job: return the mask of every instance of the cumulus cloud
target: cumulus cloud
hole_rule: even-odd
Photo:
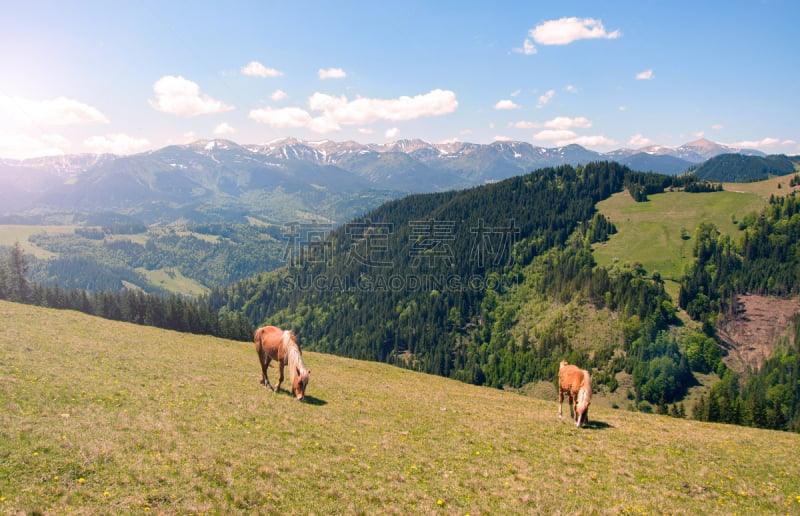
[[[270,98],[274,101],[279,101],[289,96],[288,95],[288,94],[283,91],[279,89],[276,89],[270,96]]]
[[[428,116],[434,116],[446,114],[454,111],[458,105],[454,91],[436,89],[425,94],[417,95],[413,97],[404,96],[394,99],[374,99],[358,97],[350,102],[345,95],[337,97],[321,93],[315,93],[309,99],[309,106],[311,110],[318,110],[342,124],[366,124],[379,120],[402,121]]]
[[[530,30],[529,35],[538,43],[544,45],[565,45],[581,39],[617,39],[621,34],[619,30],[607,32],[601,20],[589,18],[566,17],[557,20],[553,20],[545,22]]]
[[[569,129],[545,129],[533,135],[533,139],[537,141],[550,142],[558,146],[564,146],[574,144],[593,147],[600,146],[608,146],[617,144],[618,143],[614,140],[601,135],[590,135],[582,136]]]
[[[651,80],[655,78],[655,77],[654,73],[652,69],[649,69],[636,74],[636,79],[639,80]]]
[[[325,79],[337,79],[344,78],[347,76],[344,70],[340,68],[330,68],[328,69],[319,69],[318,74],[319,78],[324,80]]]
[[[536,108],[540,108],[550,102],[555,95],[555,90],[551,89],[544,94],[539,97]]]
[[[232,135],[236,133],[236,129],[226,122],[223,122],[215,127],[213,131],[213,135],[223,136]]]
[[[533,135],[533,139],[539,141],[549,141],[553,142],[560,141],[566,141],[579,136],[574,131],[566,129],[545,129]]]
[[[71,146],[71,142],[63,136],[56,134],[44,134],[36,136],[18,133],[16,134],[10,134],[0,135],[0,157],[11,159],[27,159],[36,157],[64,155]]]
[[[5,117],[12,118],[21,122],[28,122],[38,125],[48,125],[57,126],[103,124],[110,123],[105,116],[95,108],[79,101],[61,96],[54,99],[44,100],[36,100],[15,96],[0,96],[0,114]]]
[[[555,129],[560,130],[574,128],[587,128],[592,126],[591,121],[584,117],[577,117],[573,118],[560,116],[545,122],[538,122],[520,121],[513,124],[513,126],[520,129],[543,128]]]
[[[392,121],[405,121],[428,116],[437,116],[453,112],[459,106],[453,91],[437,89],[414,97],[404,96],[394,99],[376,99],[361,97],[350,100],[345,96],[334,96],[317,92],[308,98],[308,110],[296,107],[279,109],[269,108],[250,110],[249,117],[254,120],[278,128],[305,128],[322,133],[341,129],[341,125],[367,125],[379,120]],[[321,112],[313,116],[312,112]]]
[[[145,138],[136,138],[120,133],[110,134],[102,136],[93,136],[88,138],[84,141],[84,145],[92,152],[97,153],[107,153],[123,155],[136,153],[146,150],[151,146],[151,142]]]
[[[185,117],[191,117],[203,114],[219,113],[231,110],[235,108],[200,92],[199,84],[179,76],[165,76],[154,83],[153,88],[156,98],[155,100],[149,100],[150,105],[156,110]]]
[[[267,107],[250,111],[249,117],[257,122],[266,124],[274,128],[302,128],[310,125],[312,118],[307,111],[300,108],[292,107],[277,109]]]
[[[398,136],[400,132],[399,128],[395,127],[392,128],[388,129],[387,129],[384,134],[385,138],[389,139],[393,139],[397,137]]]
[[[510,100],[500,100],[494,105],[494,109],[499,110],[508,110],[519,109],[520,107],[519,105]]]
[[[750,140],[733,143],[732,146],[743,148],[753,148],[757,149],[774,147],[784,145],[793,145],[797,143],[793,140],[789,139],[785,140],[781,140],[773,137],[767,137],[760,140]]]
[[[559,144],[560,145],[576,144],[587,147],[613,146],[619,144],[616,140],[600,135],[590,135],[586,136],[581,136]]]
[[[259,62],[255,61],[251,61],[248,65],[244,66],[241,70],[242,73],[249,76],[262,77],[261,78],[282,76],[283,73],[273,68],[268,68]]]
[[[628,142],[628,145],[637,148],[645,147],[655,144],[651,139],[647,138],[640,134],[636,134],[631,137]]]

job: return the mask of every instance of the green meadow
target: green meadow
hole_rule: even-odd
[[[19,243],[24,252],[34,255],[35,257],[44,259],[54,257],[55,254],[39,247],[28,241],[29,237],[33,235],[42,234],[58,235],[61,234],[73,234],[77,226],[73,225],[8,225],[0,224],[0,246],[13,246],[17,243]]]
[[[800,510],[800,435],[683,420],[592,406],[589,425],[581,430],[558,418],[556,401],[546,401],[504,391],[478,387],[385,365],[305,352],[304,359],[312,371],[307,403],[299,403],[286,392],[271,394],[258,384],[260,373],[252,343],[230,341],[108,321],[77,313],[0,302],[0,514],[447,514],[797,514]]]
[[[616,225],[618,233],[610,236],[609,241],[593,244],[594,256],[598,264],[605,266],[626,263],[640,263],[648,273],[658,272],[666,282],[665,286],[672,297],[678,299],[678,282],[686,268],[693,260],[695,230],[703,221],[715,224],[719,231],[737,240],[740,233],[739,223],[746,214],[761,212],[767,201],[757,193],[724,191],[710,193],[668,192],[649,196],[648,202],[635,203],[627,192],[618,193],[597,204],[597,209]]]
[[[648,202],[636,203],[627,192],[620,192],[597,204],[597,209],[613,222],[619,231],[607,241],[594,245],[594,256],[599,265],[609,266],[618,263],[641,263],[649,273],[659,272],[664,279],[675,281],[683,274],[684,268],[693,261],[694,236],[696,228],[703,222],[714,223],[719,231],[736,239],[741,234],[739,223],[748,214],[761,212],[771,195],[786,195],[799,189],[789,187],[787,177],[778,177],[752,183],[725,183],[723,192],[703,193],[668,192],[649,196]]]

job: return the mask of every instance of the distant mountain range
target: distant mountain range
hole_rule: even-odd
[[[386,144],[322,141],[313,142],[285,138],[258,145],[242,145],[226,140],[206,140],[128,156],[100,155],[75,155],[24,160],[0,160],[0,214],[6,222],[20,216],[44,218],[57,214],[111,211],[131,215],[147,223],[166,223],[183,220],[242,220],[245,215],[255,215],[273,222],[311,218],[343,222],[390,199],[412,193],[454,190],[497,181],[549,166],[576,165],[602,160],[616,161],[636,170],[678,174],[713,157],[729,153],[764,156],[758,151],[732,148],[702,139],[674,148],[656,146],[635,150],[626,148],[603,154],[575,145],[547,149],[520,142],[500,141],[489,144],[455,143],[435,144],[419,140],[401,140]]]

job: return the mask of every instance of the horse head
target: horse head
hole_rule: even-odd
[[[293,381],[293,392],[299,401],[304,401],[305,397],[305,390],[308,384],[310,377],[310,369],[304,368],[296,368]]]

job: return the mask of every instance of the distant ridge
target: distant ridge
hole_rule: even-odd
[[[784,176],[795,172],[795,166],[789,157],[782,155],[758,156],[749,156],[737,154],[723,154],[714,157],[690,169],[692,173],[701,179],[720,182],[743,182],[758,181],[777,176]]]
[[[147,223],[170,223],[177,220],[241,220],[245,212],[274,221],[311,217],[336,221],[347,220],[386,201],[412,193],[441,192],[495,182],[546,167],[565,165],[575,166],[597,161],[615,161],[636,170],[674,175],[719,154],[741,152],[749,154],[757,152],[735,149],[703,139],[690,142],[677,148],[649,147],[640,150],[622,149],[602,154],[575,144],[553,148],[538,147],[525,142],[499,141],[488,144],[453,142],[437,144],[418,139],[405,139],[383,144],[362,144],[354,141],[336,142],[331,140],[307,141],[289,137],[258,144],[241,144],[225,139],[201,140],[127,156],[101,155],[72,155],[21,160],[0,160],[0,216],[108,211],[134,216]]]

